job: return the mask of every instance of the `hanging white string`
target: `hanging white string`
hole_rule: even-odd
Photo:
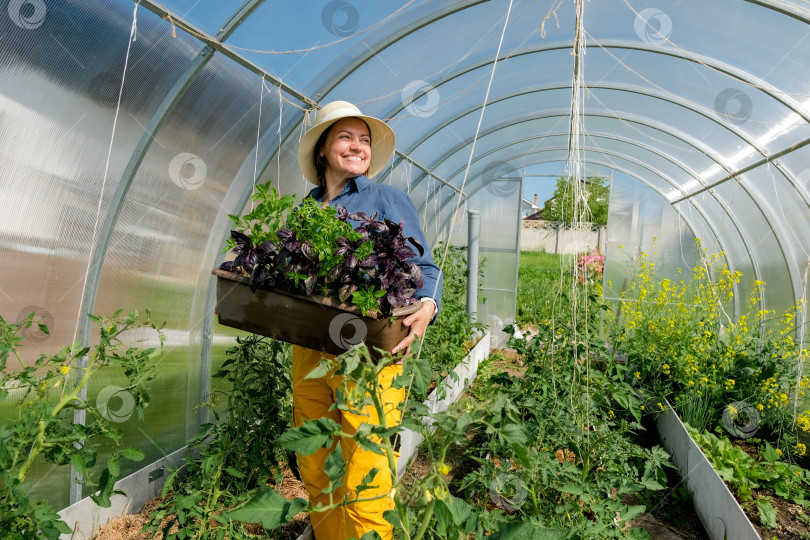
[[[571,187],[573,200],[573,216],[563,216],[563,221],[571,221],[575,245],[584,245],[583,236],[584,224],[589,218],[585,172],[585,157],[583,148],[584,126],[584,58],[586,50],[584,24],[584,0],[577,0],[576,30],[574,48],[574,68],[572,76],[572,92],[567,166],[569,177],[574,181]],[[571,297],[571,323],[576,332],[579,328],[579,293],[578,289],[581,274],[575,257],[572,261]],[[584,311],[585,337],[580,339],[585,345],[585,358],[586,374],[589,374],[590,362],[588,331],[588,302],[584,301],[583,306]],[[572,401],[572,410],[576,410],[573,400],[576,393],[572,389],[577,383],[576,370],[571,380],[572,391],[568,394]],[[586,407],[583,426],[590,425],[590,407]],[[589,283],[587,279],[582,279],[587,299]],[[585,378],[586,396],[589,395],[589,377]],[[590,430],[586,430],[586,439],[589,440]],[[574,354],[579,355],[575,348]]]
[[[449,243],[450,233],[455,229],[455,223],[471,165],[472,160],[475,150],[476,143],[480,132],[491,88],[501,51],[512,8],[512,0],[510,0],[505,19],[504,24],[499,43],[494,59],[488,84],[481,109],[477,126],[471,146],[469,156],[461,186],[456,196],[456,205],[451,220],[450,224],[441,263],[439,266],[441,272],[444,267],[449,250]],[[438,279],[431,297],[436,298],[438,290]],[[421,355],[423,341],[422,339],[417,355],[418,360]]]
[[[137,31],[137,10],[139,6],[139,1],[135,3],[133,10],[133,18],[123,70],[118,96],[117,102],[106,160],[100,195],[98,201],[91,243],[92,247],[84,279],[81,298],[84,299],[91,265],[95,255],[97,244],[97,238],[102,204],[109,172],[112,151],[114,143],[118,119],[120,111],[124,85],[131,49],[131,44],[136,41]],[[73,340],[74,344],[77,340],[78,334],[83,312],[90,306],[83,306],[77,315],[77,320]]]
[[[309,109],[305,110],[302,118],[301,127],[299,133],[299,137],[298,141],[300,146],[300,141],[307,130],[311,123],[310,114],[313,110]],[[301,173],[301,179],[306,187],[308,180]],[[278,152],[281,153],[281,147],[279,146]]]
[[[277,154],[277,189],[280,193],[281,190],[280,185],[280,157],[282,142],[282,124],[283,102],[283,98],[280,84],[277,88],[279,99],[279,119],[278,128],[279,144]]]
[[[808,269],[810,269],[810,259],[808,259],[805,269],[802,285],[802,297],[797,308],[801,313],[801,322],[799,322],[799,317],[797,313],[797,324],[800,324],[799,331],[799,359],[797,367],[796,384],[794,391],[794,406],[792,427],[795,431],[798,408],[798,399],[801,392],[805,354],[805,331],[807,320],[807,298],[808,276]]]
[[[253,187],[251,195],[251,213],[254,208],[254,199],[257,173],[257,169],[261,128],[261,122],[263,103],[263,98],[265,82],[264,75],[262,75],[260,89],[260,103],[258,120],[257,125],[257,134],[254,161],[253,183]]]
[[[479,134],[493,79],[500,55],[501,49],[508,24],[512,6],[512,0],[510,1],[505,20],[498,47],[493,64],[489,82],[482,107],[476,131],[473,140],[470,154],[461,187],[457,195],[457,202],[450,229],[451,232],[454,227],[456,215],[466,182],[477,138]],[[441,263],[439,266],[440,276],[443,271],[449,248],[449,233],[445,243],[445,249]],[[427,326],[421,338],[418,350],[416,356],[416,360],[420,359],[425,337],[431,326]],[[407,404],[413,384],[413,374],[405,395],[404,403]],[[431,297],[435,299],[438,291],[438,278]]]

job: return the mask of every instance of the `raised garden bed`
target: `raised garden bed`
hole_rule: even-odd
[[[689,490],[693,495],[694,507],[706,531],[712,540],[759,540],[760,536],[724,482],[714,469],[700,448],[690,436],[686,428],[670,404],[666,402],[666,409],[660,413],[656,422],[661,442],[680,471],[681,478],[685,481]]]

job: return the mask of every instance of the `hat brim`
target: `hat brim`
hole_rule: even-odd
[[[369,127],[371,139],[371,158],[368,171],[365,175],[370,178],[374,177],[384,169],[394,152],[395,148],[395,135],[392,129],[384,122],[376,118],[359,114],[347,114],[323,122],[316,125],[306,132],[299,143],[298,156],[299,165],[305,178],[314,184],[318,184],[317,172],[314,161],[315,144],[323,133],[339,120],[352,117],[362,119]]]

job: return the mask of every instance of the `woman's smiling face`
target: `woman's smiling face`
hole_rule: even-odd
[[[341,119],[332,125],[324,143],[322,151],[327,161],[328,165],[326,172],[326,176],[336,180],[352,178],[366,173],[369,168],[371,156],[371,138],[367,125],[359,118],[350,117]]]

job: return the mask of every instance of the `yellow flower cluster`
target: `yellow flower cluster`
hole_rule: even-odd
[[[805,360],[807,352],[799,343],[797,329],[804,306],[800,303],[782,314],[770,309],[763,309],[765,282],[758,280],[741,285],[742,274],[723,264],[725,254],[709,254],[698,240],[697,249],[700,262],[693,267],[690,280],[670,275],[668,280],[657,278],[655,256],[642,253],[637,258],[638,275],[622,295],[623,326],[619,330],[623,348],[649,360],[651,366],[660,366],[658,382],[665,388],[700,396],[714,407],[722,408],[729,398],[743,397],[762,413],[763,422],[793,423],[792,396],[803,398],[810,396],[810,375],[797,380],[785,370]],[[764,350],[768,356],[773,353],[775,370],[769,369],[767,377],[756,371],[751,378],[739,376],[741,369]],[[797,428],[810,433],[810,410],[795,417]],[[735,292],[752,287],[746,303],[735,299]],[[651,369],[647,366],[633,373],[634,382]],[[745,313],[737,313],[734,307],[741,305]]]
[[[787,405],[789,401],[788,396],[785,392],[780,392],[780,385],[774,377],[766,379],[760,383],[760,388],[767,398],[765,402],[765,408],[769,409]]]
[[[798,456],[803,456],[806,454],[807,448],[805,444],[803,443],[799,443],[794,446],[794,453]]]
[[[810,432],[810,409],[797,415],[796,419],[796,423],[799,428],[804,432]]]

